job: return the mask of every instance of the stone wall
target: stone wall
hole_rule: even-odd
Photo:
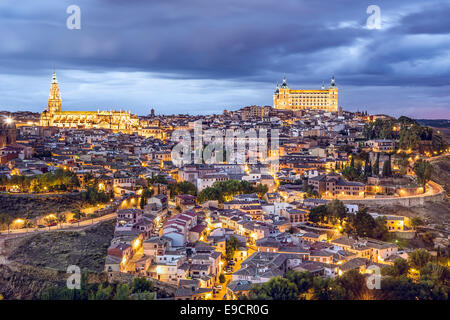
[[[372,198],[368,199],[348,200],[342,200],[343,203],[352,204],[357,204],[364,205],[373,206],[380,205],[378,206],[394,205],[398,205],[408,207],[423,206],[425,202],[437,202],[445,200],[446,196],[444,189],[439,185],[431,181],[428,183],[436,192],[430,195],[418,195],[403,197],[394,197]]]

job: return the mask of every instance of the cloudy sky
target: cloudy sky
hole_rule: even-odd
[[[339,104],[346,110],[367,110],[371,113],[384,113],[396,116],[405,115],[417,118],[450,118],[450,1],[420,0],[331,0],[115,0],[0,0],[0,110],[21,110],[42,111],[47,102],[52,70],[56,70],[62,93],[63,107],[67,110],[121,109],[144,115],[153,107],[157,114],[185,113],[194,114],[218,113],[225,109],[234,110],[247,105],[271,105],[274,86],[286,74],[290,88],[319,89],[323,80],[327,85],[333,73],[340,91]],[[74,4],[81,8],[81,30],[67,29],[67,7]],[[378,5],[381,11],[381,29],[367,28],[368,5]]]

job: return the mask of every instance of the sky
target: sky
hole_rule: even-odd
[[[52,73],[55,68],[61,91],[63,110],[127,110],[144,116],[154,107],[156,114],[206,114],[221,113],[224,109],[235,110],[248,105],[272,105],[275,87],[285,74],[290,89],[319,89],[323,80],[327,86],[334,73],[339,91],[339,105],[346,111],[366,110],[371,114],[385,114],[430,119],[450,119],[450,2],[431,0],[332,0],[121,0],[0,0],[0,110],[42,112],[47,103]],[[72,12],[66,13],[70,4],[80,7],[80,29],[69,29],[66,23]],[[375,12],[367,10],[370,5],[379,6],[380,28],[372,28]]]

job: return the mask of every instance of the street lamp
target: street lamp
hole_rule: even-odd
[[[13,219],[12,226],[13,224],[15,228],[19,228],[21,224],[22,225],[24,224],[24,220],[20,218],[18,218],[14,220]]]

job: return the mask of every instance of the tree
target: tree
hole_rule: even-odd
[[[180,183],[169,184],[169,187],[171,196],[179,195],[184,194],[188,194],[196,196],[197,194],[197,189],[195,185],[187,181],[179,182]]]
[[[421,235],[423,242],[429,247],[433,247],[434,245],[434,239],[436,238],[436,234],[435,233],[431,231],[428,231],[422,234]]]
[[[346,180],[353,181],[358,180],[359,176],[357,169],[352,166],[347,166],[343,168],[341,172],[343,176]]]
[[[416,300],[420,294],[420,290],[419,286],[415,285],[412,280],[406,277],[392,278],[394,277],[388,277],[381,280],[381,287],[382,293],[390,299],[407,300]]]
[[[367,208],[363,208],[359,210],[358,210],[356,214],[352,220],[349,224],[353,227],[354,231],[358,236],[363,237],[371,237],[374,229],[376,227],[376,223],[372,216],[368,214],[368,210]]]
[[[389,154],[388,160],[385,160],[383,164],[382,175],[384,177],[391,177],[392,175],[391,161],[391,157]]]
[[[403,276],[398,278],[390,277],[384,278],[381,282],[381,295],[384,299],[407,300],[448,300],[449,296],[449,290],[448,286],[444,286],[439,283],[432,281],[425,281],[415,282],[411,279]]]
[[[230,237],[230,238],[226,240],[226,258],[227,260],[231,260],[234,258],[234,254],[235,252],[239,247],[239,242],[237,238],[233,236]]]
[[[420,159],[419,160],[415,162],[413,169],[415,174],[416,175],[418,184],[422,186],[423,187],[423,191],[425,194],[426,189],[426,185],[427,183],[431,178],[433,172],[433,168],[431,164],[427,161]]]
[[[145,278],[139,277],[137,277],[133,279],[132,284],[132,293],[140,293],[153,290],[153,283]]]
[[[264,185],[262,184],[258,184],[255,189],[255,191],[258,195],[260,199],[261,198],[268,192],[268,187],[265,183]]]
[[[267,185],[258,184],[255,188],[248,181],[230,180],[226,181],[218,181],[214,183],[212,187],[208,187],[202,190],[197,197],[197,201],[200,203],[210,200],[216,200],[222,203],[223,202],[231,200],[233,196],[241,194],[246,194],[257,193],[260,198],[268,191]]]
[[[65,223],[66,221],[66,217],[64,213],[57,213],[57,220],[60,225],[60,230],[62,227],[62,223]]]
[[[141,292],[135,293],[132,295],[132,300],[154,300],[156,295],[156,293],[154,292],[145,291]]]
[[[78,226],[80,226],[80,221],[82,218],[86,216],[84,212],[83,213],[80,209],[76,209],[72,211],[73,215],[74,218],[77,219],[78,223]]]
[[[418,217],[415,217],[411,219],[411,226],[415,229],[419,226],[421,226],[425,224],[425,223],[422,218]]]
[[[12,223],[14,219],[13,218],[13,217],[8,214],[4,213],[0,214],[0,224],[6,226],[9,234],[9,230]]]
[[[39,295],[39,299],[42,300],[80,300],[80,296],[79,292],[80,290],[73,289],[69,289],[66,287],[50,287],[41,291]]]
[[[340,300],[345,299],[346,294],[345,289],[338,284],[336,280],[329,278],[314,277],[313,282],[313,295],[314,299],[319,300]]]
[[[405,175],[407,172],[407,168],[409,165],[409,159],[408,161],[409,156],[406,152],[402,152],[396,155],[396,162],[398,165],[400,170],[400,174]]]
[[[423,249],[419,249],[410,253],[408,257],[408,261],[411,267],[416,269],[419,270],[424,267],[427,263],[431,261],[431,255],[427,250]]]
[[[152,185],[157,183],[158,184],[166,184],[168,183],[167,180],[164,175],[161,175],[159,174],[155,176],[152,174],[152,177],[147,179],[149,184]]]
[[[382,216],[383,217],[377,217],[375,220],[376,225],[372,232],[371,238],[372,237],[376,239],[384,241],[388,241],[390,237],[388,227],[387,229],[386,221],[386,217]]]
[[[114,298],[114,300],[129,300],[130,295],[131,293],[128,284],[118,284],[116,287],[116,292]]]
[[[378,176],[379,174],[379,169],[380,171],[379,165],[380,153],[377,153],[376,159],[374,164],[372,168],[373,174],[374,176]]]
[[[291,270],[286,273],[286,278],[297,286],[298,293],[301,294],[305,293],[310,289],[312,288],[313,284],[313,274],[309,272],[300,272],[292,270]]]
[[[345,289],[345,294],[344,298],[346,299],[355,300],[363,298],[363,294],[367,289],[365,277],[357,270],[353,269],[348,271],[336,280],[340,286]]]
[[[309,221],[316,223],[322,222],[322,223],[326,221],[328,216],[328,211],[326,205],[320,205],[316,207],[315,207],[310,210],[309,217]]]
[[[23,228],[26,228],[27,230],[26,232],[28,233],[28,229],[33,227],[34,225],[32,221],[31,220],[25,219],[24,221]]]
[[[221,201],[222,197],[222,196],[219,190],[213,187],[207,187],[200,192],[197,198],[197,201],[200,203],[211,200]]]
[[[307,180],[305,180],[306,182],[306,187],[304,183],[303,188],[304,193],[305,191],[304,198],[304,199],[313,198],[321,198],[321,195],[316,190],[315,191],[313,186],[307,184]]]
[[[148,203],[148,198],[150,198],[152,197],[154,193],[153,189],[150,189],[147,188],[143,189],[139,204],[141,209],[144,209],[145,205],[149,204]]]
[[[428,262],[421,270],[421,280],[430,280],[436,283],[439,283],[444,285],[448,285],[450,282],[450,270],[448,267],[432,262]]]
[[[389,266],[382,269],[382,273],[386,275],[389,275],[394,277],[398,277],[407,275],[410,267],[406,259],[398,258],[394,260],[394,262],[393,266]]]
[[[296,285],[287,279],[278,276],[278,277],[271,278],[268,282],[261,284],[256,284],[252,286],[249,292],[249,296],[251,300],[297,300],[298,296],[298,291]]]
[[[110,286],[103,287],[103,285],[100,285],[96,294],[95,295],[95,300],[110,300],[112,294],[113,288]]]
[[[332,220],[331,222],[334,223],[339,220],[340,225],[347,217],[347,210],[342,201],[340,201],[336,199],[334,199],[326,205],[328,214],[328,216],[330,216]]]
[[[368,153],[362,152],[360,155],[364,161],[364,166],[363,173],[364,181],[367,181],[367,178],[372,175],[372,165],[370,159],[370,157]]]

